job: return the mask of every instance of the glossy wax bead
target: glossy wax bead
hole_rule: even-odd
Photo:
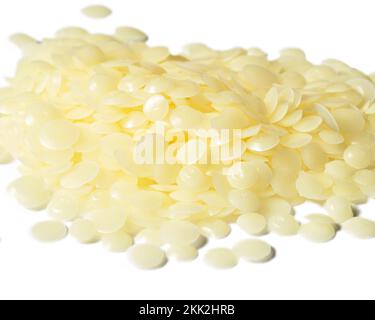
[[[51,197],[51,193],[48,189],[45,183],[40,177],[30,176],[24,176],[10,184],[8,188],[9,192],[13,195],[19,203],[28,209],[35,210],[39,210],[44,209],[47,205]]]
[[[259,240],[245,240],[236,244],[233,249],[234,252],[238,257],[250,262],[259,263],[267,261],[273,257],[273,250],[271,246],[267,243],[263,241]]]
[[[221,269],[230,269],[236,266],[238,262],[236,257],[233,252],[229,249],[222,248],[218,248],[216,249],[212,249],[208,251],[204,258],[206,263],[212,267],[214,268]]]
[[[64,239],[67,234],[67,229],[65,225],[63,223],[55,221],[45,221],[47,222],[42,222],[37,224],[33,226],[32,230],[32,234],[35,239],[41,242],[55,242]]]
[[[166,262],[166,256],[164,252],[159,248],[153,245],[144,244],[142,245],[137,245],[133,247],[129,250],[129,258],[133,264],[142,269],[156,269],[162,267]]]
[[[49,149],[54,150],[63,150],[67,149],[71,147],[78,141],[79,135],[79,129],[68,121],[60,120],[55,121],[49,122],[43,125],[40,132],[40,141],[43,146]]]

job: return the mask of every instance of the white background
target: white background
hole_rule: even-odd
[[[164,269],[150,272],[140,271],[129,265],[126,254],[109,254],[99,245],[82,246],[69,239],[57,244],[45,245],[34,242],[29,235],[29,229],[32,224],[45,218],[45,213],[28,212],[16,204],[5,191],[7,184],[17,176],[15,165],[0,167],[0,298],[65,299],[271,299],[371,299],[375,298],[375,241],[357,241],[340,233],[335,241],[325,245],[310,244],[297,237],[290,238],[266,237],[277,249],[277,259],[266,265],[254,265],[242,263],[235,269],[228,271],[216,271],[208,268],[201,261],[185,264],[171,263]],[[132,25],[144,30],[151,36],[150,44],[170,46],[175,53],[187,42],[204,42],[216,48],[259,46],[269,52],[273,58],[282,47],[297,46],[305,49],[310,59],[317,63],[326,58],[338,58],[367,72],[375,71],[374,19],[375,5],[374,0],[320,0],[308,1],[286,0],[151,0],[100,0],[114,9],[114,16],[102,21],[90,20],[80,14],[80,9],[93,1],[77,0],[52,1],[48,0],[2,0],[0,6],[0,76],[11,76],[18,57],[18,51],[6,42],[10,33],[25,31],[38,38],[50,36],[60,27],[71,25],[80,25],[94,31],[110,32],[118,25]],[[370,217],[374,217],[375,205],[368,204],[362,209]],[[230,245],[230,242],[220,241],[214,245]],[[245,237],[241,232],[235,232],[238,237]]]

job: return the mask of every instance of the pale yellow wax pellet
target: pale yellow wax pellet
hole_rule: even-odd
[[[259,240],[246,240],[240,242],[235,245],[233,250],[237,257],[241,258],[247,261],[256,263],[265,262],[273,258],[273,250],[271,246],[267,243],[263,241]]]
[[[142,269],[156,269],[162,267],[166,262],[166,256],[164,252],[159,247],[152,245],[144,244],[142,245],[137,245],[133,247],[129,250],[129,257],[132,262],[138,267]]]
[[[86,8],[82,9],[82,13],[88,17],[96,19],[100,19],[105,18],[112,14],[112,11],[108,7],[100,5],[91,5],[93,6],[84,7]]]
[[[218,248],[216,249],[212,249],[208,251],[204,258],[206,263],[212,267],[219,269],[229,269],[234,268],[237,264],[238,262],[236,257],[233,252],[229,249],[222,248]]]
[[[47,222],[42,222],[35,225],[32,229],[32,234],[35,239],[41,242],[55,242],[61,240],[66,237],[67,233],[67,229],[65,225],[63,223],[55,221],[45,221]]]

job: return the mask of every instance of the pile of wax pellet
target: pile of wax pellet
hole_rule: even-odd
[[[264,52],[257,48],[216,51],[202,44],[187,45],[181,55],[172,55],[166,47],[151,47],[146,44],[147,36],[135,28],[119,27],[114,34],[92,34],[82,28],[68,27],[57,32],[55,37],[38,41],[24,34],[13,35],[11,39],[22,51],[23,56],[8,87],[0,89],[0,163],[9,163],[13,157],[18,160],[21,176],[8,188],[21,205],[32,210],[47,210],[51,220],[35,225],[32,230],[33,237],[45,242],[61,240],[68,234],[85,244],[100,241],[113,252],[128,251],[129,257],[139,267],[149,269],[162,267],[170,257],[182,261],[195,260],[208,238],[222,239],[230,235],[234,222],[250,237],[232,247],[210,249],[204,258],[207,263],[218,268],[233,268],[240,259],[258,263],[270,260],[275,254],[272,246],[256,238],[271,233],[286,236],[300,235],[309,240],[320,243],[332,240],[340,229],[357,237],[367,239],[375,237],[375,222],[354,215],[353,206],[365,202],[375,194],[375,79],[337,60],[328,60],[319,65],[309,62],[301,49],[284,49],[276,60],[270,60]],[[241,147],[239,152],[216,163],[201,163],[198,155],[186,163],[178,156],[181,149],[190,149],[196,142],[202,129],[214,132],[225,129],[240,130]],[[190,132],[185,141],[177,150],[175,164],[137,164],[132,156],[140,137],[151,132],[157,126],[163,126],[168,147],[174,145],[173,134]],[[316,202],[324,207],[327,214],[310,213],[303,221],[297,221],[292,208],[307,201]],[[109,14],[97,8],[86,11],[94,17],[103,17]],[[212,147],[232,141],[212,141]]]

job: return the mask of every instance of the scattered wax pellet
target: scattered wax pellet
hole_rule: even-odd
[[[118,232],[103,235],[101,240],[103,244],[109,251],[114,252],[124,252],[128,250],[133,244],[133,238],[128,234],[122,231],[118,231]]]
[[[93,6],[89,6],[82,9],[82,13],[88,17],[96,19],[100,19],[105,18],[111,15],[112,13],[111,9],[108,8],[108,7],[100,5],[91,5]]]
[[[54,219],[64,221],[70,221],[76,219],[80,214],[80,209],[81,204],[79,198],[75,195],[71,193],[64,191],[58,192],[60,193],[55,193],[48,206],[47,210],[50,216]]]
[[[129,249],[129,257],[132,263],[133,263],[139,268],[148,270],[155,269],[162,267],[166,262],[166,255],[164,251],[158,247],[153,245],[145,244],[137,245]]]
[[[271,246],[267,243],[261,240],[245,240],[238,243],[234,246],[233,250],[237,257],[245,260],[251,262],[259,263],[267,261],[273,257],[273,250]]]
[[[267,220],[263,215],[256,213],[248,213],[242,215],[238,218],[237,223],[241,229],[250,235],[261,235],[266,231],[267,227]]]
[[[270,231],[283,236],[292,236],[297,234],[300,227],[300,226],[297,220],[292,215],[288,214],[275,214],[277,215],[273,215],[269,218],[268,225]]]
[[[166,242],[161,239],[160,230],[159,230],[155,228],[147,228],[149,229],[144,229],[137,234],[135,239],[137,243],[141,243],[152,244],[157,246],[161,246],[165,244],[165,243]]]
[[[72,222],[69,230],[69,234],[74,238],[81,243],[86,244],[90,244],[96,242],[100,239],[100,236],[94,225],[91,221],[82,219],[78,219]]]
[[[35,225],[33,227],[31,231],[34,238],[39,241],[42,242],[54,242],[59,241],[65,238],[67,234],[67,230],[66,226],[62,223],[57,221],[45,221],[47,222],[42,222]]]
[[[116,29],[115,37],[117,38],[121,41],[126,42],[142,42],[147,41],[148,37],[146,34],[139,30],[135,28],[129,27],[120,27]]]
[[[360,239],[370,239],[375,238],[375,222],[370,220],[359,217],[355,217],[343,223],[342,227],[344,231]]]
[[[126,219],[126,213],[124,209],[118,208],[106,208],[104,209],[98,209],[93,211],[89,213],[88,217],[94,224],[96,230],[104,234],[113,233],[121,229],[125,225]]]
[[[198,250],[193,246],[172,246],[167,252],[168,259],[169,258],[174,258],[178,261],[183,261],[181,262],[195,260],[198,256]]]
[[[216,268],[217,269],[229,269],[233,268],[237,265],[238,261],[236,257],[233,252],[229,249],[221,248],[215,248],[217,249],[212,249],[207,252],[204,258],[205,262],[212,267]]]
[[[161,239],[170,244],[175,245],[188,245],[192,244],[199,238],[201,234],[199,228],[195,225],[189,222],[185,221],[181,221],[175,220],[177,221],[170,221],[162,224],[160,231]]]
[[[346,199],[342,197],[337,196],[333,196],[327,200],[325,204],[325,208],[327,211],[328,215],[338,223],[342,223],[352,218],[354,215],[351,203]]]
[[[225,222],[221,220],[212,220],[214,221],[209,221],[202,224],[202,228],[204,232],[209,234],[218,239],[223,239],[227,237],[228,237],[231,232],[231,228],[228,223]]]
[[[30,176],[24,176],[10,184],[8,188],[9,192],[15,197],[18,202],[26,208],[32,210],[40,210],[45,208],[50,200],[51,194],[47,187],[45,183],[40,177]]]
[[[260,202],[258,197],[252,192],[248,190],[234,190],[230,192],[229,196],[229,200],[232,205],[237,209],[238,209],[243,212],[256,212],[260,207]]]
[[[336,231],[333,225],[325,223],[319,222],[310,222],[306,224],[304,224],[300,227],[300,231],[299,231],[302,236],[308,240],[313,242],[322,243],[331,241],[336,235]]]

